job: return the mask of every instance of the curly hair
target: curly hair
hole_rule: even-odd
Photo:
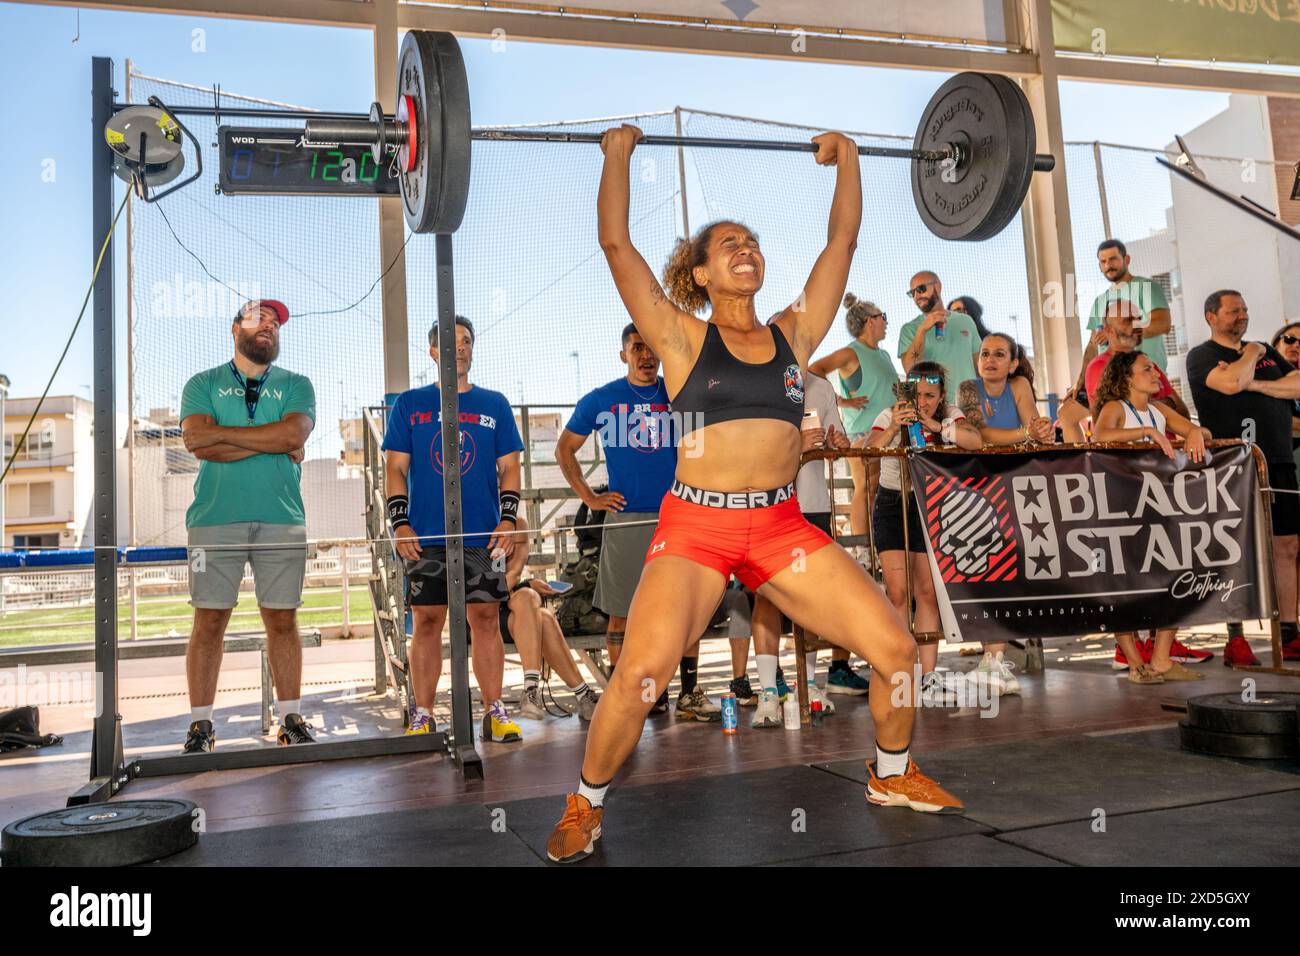
[[[851,293],[846,293],[843,304],[847,311],[846,316],[846,325],[851,336],[855,339],[859,338],[865,328],[868,317],[880,312],[879,307],[872,301],[859,298]]]
[[[1128,401],[1134,364],[1144,353],[1134,351],[1114,354],[1106,366],[1100,379],[1090,411],[1095,422],[1100,412],[1110,401]]]
[[[735,225],[749,232],[750,236],[756,238],[750,228],[732,220],[718,220],[704,226],[690,239],[679,239],[670,256],[664,271],[663,282],[667,297],[678,307],[692,314],[700,314],[711,303],[706,289],[695,282],[693,269],[707,263],[710,243],[715,230],[721,226]]]

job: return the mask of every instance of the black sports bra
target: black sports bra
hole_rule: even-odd
[[[684,434],[713,424],[740,419],[773,419],[785,421],[799,429],[804,411],[804,389],[799,363],[781,330],[775,325],[770,326],[775,347],[774,358],[764,363],[747,363],[736,358],[727,347],[716,324],[708,323],[703,347],[685,383],[671,402],[674,417],[680,416]]]

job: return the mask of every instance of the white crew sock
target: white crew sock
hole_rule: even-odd
[[[598,808],[603,806],[603,801],[611,783],[607,783],[599,786],[589,784],[580,774],[580,782],[578,790],[578,794],[586,799],[593,808]]]
[[[191,707],[191,721],[211,721],[213,717],[214,705],[209,705],[205,707]]]
[[[540,671],[524,671],[524,686],[526,690],[537,687],[540,681]]]
[[[567,689],[575,696],[579,697],[590,692],[590,689],[586,683],[587,682],[583,682],[574,687],[570,687],[566,684]]]
[[[429,708],[417,706],[416,710],[418,715],[426,717],[431,717],[431,711]]]
[[[282,724],[289,714],[301,714],[301,699],[293,699],[289,700],[277,700],[276,705],[276,710]]]
[[[899,753],[892,753],[884,750],[877,744],[876,777],[880,779],[904,774],[907,770],[909,758],[909,749],[905,749]]]
[[[777,655],[759,654],[755,656],[761,687],[765,690],[776,691],[776,675],[778,667],[778,659]]]

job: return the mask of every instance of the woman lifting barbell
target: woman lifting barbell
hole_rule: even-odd
[[[682,432],[674,485],[662,504],[659,523],[631,606],[622,656],[590,726],[578,792],[568,795],[565,812],[546,844],[550,860],[569,863],[589,856],[601,835],[604,796],[612,779],[638,742],[648,710],[669,681],[687,643],[706,628],[732,574],[806,627],[870,662],[877,760],[869,766],[868,801],[927,812],[961,811],[962,803],[919,772],[908,753],[914,714],[911,681],[917,646],[901,618],[858,563],[803,518],[792,488],[799,461],[803,397],[802,372],[833,321],[845,289],[861,220],[861,189],[857,145],[836,132],[814,137],[816,163],[838,170],[825,247],[814,265],[803,294],[767,327],[757,319],[754,300],[763,282],[765,262],[755,236],[744,225],[718,221],[678,244],[665,273],[665,291],[631,241],[629,230],[630,158],[642,132],[632,125],[607,130],[600,144],[605,157],[598,198],[599,238],[618,290],[639,332],[662,359],[665,379]],[[708,322],[696,317],[708,306]]]

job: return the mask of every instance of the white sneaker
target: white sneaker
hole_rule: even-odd
[[[778,694],[774,690],[764,689],[759,692],[757,707],[751,723],[752,728],[782,727],[784,722]]]
[[[925,707],[947,707],[956,705],[956,695],[937,672],[930,672],[922,677],[921,685],[920,704]]]
[[[833,714],[835,711],[835,704],[828,698],[826,689],[822,688],[814,682],[807,683],[810,707],[814,700],[821,700],[823,714]]]
[[[967,674],[967,679],[974,684],[987,686],[992,694],[999,696],[1020,694],[1020,687],[1018,681],[1012,672],[1012,665],[1004,659],[1001,653],[996,656],[989,652],[985,652],[978,666]]]
[[[589,689],[585,694],[577,698],[578,714],[581,720],[585,722],[591,721],[594,715],[599,699],[599,695],[594,691]]]
[[[519,712],[522,717],[532,720],[542,720],[546,717],[541,698],[540,684],[526,689],[520,699]]]
[[[999,652],[995,659],[998,670],[998,674],[1003,684],[1002,695],[1020,695],[1020,686],[1018,680],[1013,673],[1013,665],[1004,659],[1003,653]]]

